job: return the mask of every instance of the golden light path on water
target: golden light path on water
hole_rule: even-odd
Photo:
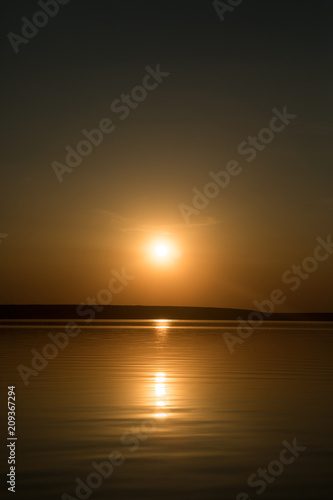
[[[157,408],[159,410],[163,408],[164,410],[163,412],[157,410],[154,415],[157,418],[166,418],[167,416],[166,408],[167,406],[166,398],[167,394],[167,385],[166,376],[165,372],[157,372],[155,375],[155,399],[156,397],[155,405]],[[161,341],[165,340],[167,335],[167,330],[171,327],[168,325],[169,321],[167,320],[158,320],[155,326],[156,334]]]
[[[160,330],[166,330],[170,328],[169,324],[169,320],[163,319],[161,320],[157,320],[155,327],[155,329]]]

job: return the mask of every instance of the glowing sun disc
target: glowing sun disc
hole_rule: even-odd
[[[150,253],[151,259],[157,263],[162,264],[166,264],[170,263],[173,259],[173,247],[170,241],[163,240],[156,240],[151,243],[150,249]]]
[[[150,264],[154,264],[160,267],[168,268],[176,263],[180,256],[178,245],[169,235],[156,235],[156,237],[147,242],[145,249],[146,258]]]
[[[164,258],[168,257],[168,256],[170,253],[170,251],[167,245],[165,244],[157,244],[154,249],[154,252],[156,256],[163,259]]]

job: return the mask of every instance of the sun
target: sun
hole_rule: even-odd
[[[148,248],[147,256],[150,262],[160,266],[167,266],[173,264],[179,255],[179,252],[176,245],[172,239],[165,237],[158,237],[150,241]]]
[[[157,243],[154,249],[154,252],[157,258],[163,259],[167,259],[170,254],[170,250],[167,244],[163,243]]]

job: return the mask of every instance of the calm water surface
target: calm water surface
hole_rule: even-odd
[[[1,405],[1,436],[6,438],[6,386],[16,385],[17,441],[17,470],[16,499],[42,499],[79,498],[127,500],[198,500],[237,499],[257,499],[319,500],[331,498],[333,453],[332,404],[333,374],[332,362],[333,344],[333,326],[325,323],[267,323],[230,354],[223,337],[224,332],[236,333],[236,323],[160,321],[142,322],[96,322],[71,339],[66,347],[40,371],[29,377],[26,387],[17,370],[18,365],[32,366],[32,348],[40,352],[49,342],[48,333],[64,332],[64,321],[46,325],[41,322],[13,324],[1,328],[0,345],[2,390]],[[279,458],[285,440],[291,444],[296,437],[298,445],[306,447],[292,463],[279,472],[279,465],[275,463],[276,476],[269,475],[270,482],[263,493],[258,494],[259,487],[246,484],[250,476]],[[116,463],[110,476],[106,465],[103,478],[96,473],[93,463],[108,462],[111,452]],[[2,439],[2,472],[7,474],[5,439]],[[91,488],[76,491],[79,479],[85,484],[89,475]],[[0,498],[13,498],[2,482]]]

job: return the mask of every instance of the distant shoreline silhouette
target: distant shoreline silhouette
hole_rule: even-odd
[[[240,316],[245,322],[252,310],[241,309],[200,307],[168,306],[148,306],[108,305],[104,305],[100,311],[95,310],[96,314],[96,319],[105,319],[142,320],[146,319],[203,320],[237,320]],[[77,313],[78,305],[0,305],[0,320],[49,319],[60,319],[87,320],[87,315]],[[265,321],[333,321],[333,313],[314,313],[275,313],[268,315],[261,313]],[[94,307],[86,305],[85,312]]]

